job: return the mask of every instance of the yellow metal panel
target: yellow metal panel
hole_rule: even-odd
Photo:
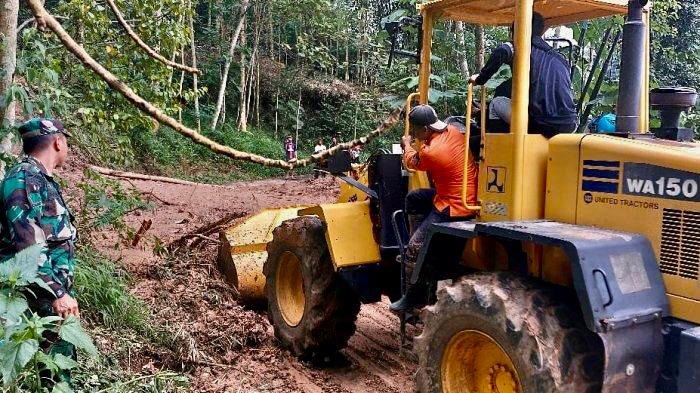
[[[342,180],[338,180],[340,191],[339,195],[335,203],[340,203],[360,201],[364,200],[369,197],[366,194],[355,187]],[[366,186],[369,184],[368,175],[368,170],[366,166],[363,166],[362,170],[358,173],[358,177],[357,181]]]
[[[579,164],[579,154],[580,144],[584,134],[562,134],[551,139],[549,145],[549,156],[547,174],[547,190],[545,206],[545,218],[564,223],[576,223],[576,202],[579,190],[579,177],[580,173]]]
[[[664,209],[682,210],[700,212],[700,203],[649,196],[626,195],[621,192],[608,194],[604,193],[586,193],[579,191],[576,200],[576,224],[590,225],[641,234],[650,239],[658,260],[660,256],[662,222]],[[698,174],[700,166],[700,144],[674,142],[657,140],[641,141],[598,135],[589,135],[582,140],[580,160],[609,160],[620,161],[620,169],[624,167],[624,162],[650,164]],[[674,295],[696,300],[700,300],[700,281],[664,274],[667,292]],[[622,169],[619,178],[611,180],[619,182],[621,189],[624,181]],[[578,178],[576,182],[578,187],[581,183]],[[700,314],[700,308],[695,312]]]
[[[485,221],[502,221],[510,219],[512,209],[513,167],[512,149],[514,144],[512,134],[487,134],[484,147],[486,160],[479,166],[479,188],[478,194],[482,207],[482,211],[479,219]]]
[[[699,301],[673,295],[668,295],[671,310],[671,314],[675,317],[691,322],[700,324],[700,303]]]
[[[522,211],[521,215],[522,219],[540,219],[544,217],[544,210],[546,183],[547,160],[549,148],[549,142],[543,135],[525,135],[523,177]]]
[[[428,177],[426,172],[416,171],[409,171],[408,176],[408,192],[419,189],[432,188]]]
[[[693,280],[667,274],[663,274],[663,278],[668,292],[672,292],[678,295],[689,298],[700,300],[700,282]],[[700,314],[700,308],[696,311]]]
[[[521,167],[522,172],[518,175],[514,164],[514,158],[512,154],[517,136],[510,134],[486,134],[485,153],[486,160],[480,165],[479,182],[479,196],[482,208],[480,219],[484,221],[496,221],[530,219],[541,219],[544,214],[544,202],[548,145],[548,141],[542,135],[526,135],[522,136],[526,165]],[[520,177],[521,193],[522,197],[519,211],[514,211],[513,198],[515,197],[516,177]]]
[[[543,246],[542,263],[542,274],[541,279],[547,282],[569,287],[573,287],[573,276],[569,259],[564,250],[559,247],[549,246]]]
[[[346,267],[375,263],[381,260],[379,245],[375,239],[373,225],[370,214],[370,201],[362,202],[319,205],[300,211],[299,215],[316,215],[326,223],[326,238],[333,263],[336,269]]]

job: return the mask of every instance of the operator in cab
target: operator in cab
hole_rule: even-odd
[[[414,107],[409,116],[412,135],[423,144],[418,150],[413,148],[413,136],[403,136],[402,141],[404,165],[409,169],[427,172],[434,184],[434,188],[413,190],[407,195],[405,208],[411,234],[406,257],[407,269],[410,275],[416,262],[419,251],[425,240],[429,227],[434,223],[469,220],[475,213],[464,206],[461,196],[464,172],[465,137],[455,125],[449,125],[439,119],[434,109],[427,104]],[[397,312],[407,311],[423,305],[427,299],[430,267],[427,267],[426,274],[419,274],[419,281],[408,287],[404,297],[390,306],[391,310]],[[476,205],[477,180],[478,172],[475,162],[470,156],[467,172],[468,179],[467,200],[469,205]]]
[[[570,70],[570,66],[564,57],[560,54],[542,38],[546,30],[545,21],[541,14],[534,12],[532,22],[531,59],[529,105],[529,132],[535,134],[541,134],[549,138],[557,134],[573,132],[576,128],[578,118],[574,102]],[[512,43],[508,42],[497,47],[491,54],[486,64],[479,74],[473,75],[469,82],[476,85],[485,85],[504,64],[513,67],[515,49]],[[489,106],[489,120],[499,120],[508,125],[511,121],[512,108],[511,101],[512,80],[509,79],[496,88],[494,98]]]

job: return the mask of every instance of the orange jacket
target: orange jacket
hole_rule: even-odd
[[[405,146],[404,161],[407,168],[427,172],[433,181],[436,191],[436,195],[433,201],[435,208],[441,212],[448,208],[451,217],[467,217],[476,214],[464,206],[461,199],[464,163],[465,136],[455,127],[450,124],[446,131],[433,133],[428,141],[417,151],[411,146]],[[467,200],[470,205],[476,205],[478,173],[477,166],[470,155],[470,160],[467,173],[468,179]]]

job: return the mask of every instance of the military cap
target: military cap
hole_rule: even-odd
[[[18,130],[20,135],[23,140],[27,140],[39,136],[56,134],[61,133],[68,137],[72,136],[65,130],[65,128],[61,121],[56,119],[40,118],[34,118],[21,125]]]

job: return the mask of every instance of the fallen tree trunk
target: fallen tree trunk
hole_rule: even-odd
[[[114,170],[96,166],[90,166],[90,169],[100,174],[113,177],[141,180],[158,182],[192,186],[203,186],[225,188],[232,188],[227,186],[193,182],[184,180],[166,177],[141,174],[137,173]]]
[[[365,136],[345,143],[341,143],[330,149],[315,154],[308,158],[297,161],[294,165],[294,167],[306,166],[312,163],[324,160],[328,158],[337,152],[343,150],[347,150],[357,146],[364,145],[368,143],[388,130],[400,120],[401,116],[401,109],[395,109],[376,129]]]
[[[40,27],[46,27],[52,31],[69,51],[74,55],[88,68],[97,74],[113,89],[120,93],[137,108],[161,123],[166,125],[195,142],[206,147],[215,152],[231,158],[250,161],[266,166],[271,166],[286,169],[291,169],[291,165],[282,160],[269,159],[258,155],[239,151],[230,147],[222,145],[200,134],[195,130],[184,125],[166,114],[161,110],[135,93],[130,87],[125,84],[95,60],[66,32],[58,21],[46,11],[40,0],[27,0],[28,4],[35,16]]]
[[[278,159],[272,159],[246,152],[240,151],[218,143],[200,134],[195,130],[184,125],[166,114],[161,110],[135,93],[132,89],[90,56],[63,28],[59,22],[50,14],[46,10],[40,0],[26,0],[34,15],[40,28],[47,28],[53,32],[67,49],[87,67],[102,79],[113,89],[118,92],[137,108],[160,123],[166,125],[196,143],[205,146],[215,153],[227,156],[233,159],[247,161],[270,167],[275,167],[288,170],[296,167],[305,166],[325,159],[338,151],[365,144],[377,137],[399,121],[401,110],[396,108],[379,127],[364,137],[346,143],[340,144],[328,150],[315,154],[308,158],[291,163]]]

